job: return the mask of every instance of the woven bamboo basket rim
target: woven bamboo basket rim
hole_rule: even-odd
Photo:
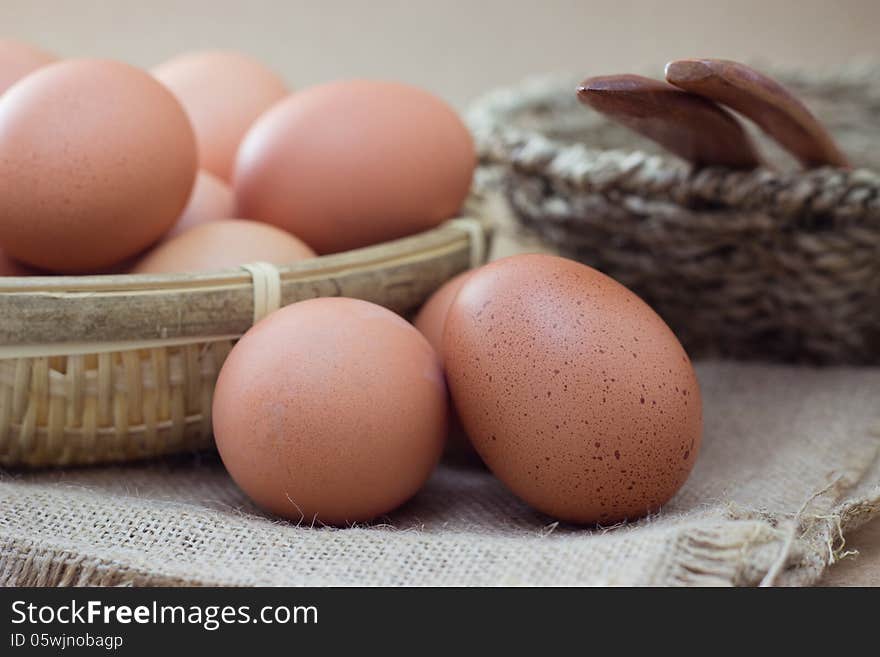
[[[114,351],[159,345],[181,344],[240,336],[254,323],[254,272],[244,267],[204,273],[62,276],[0,277],[0,359]],[[458,218],[416,235],[350,251],[313,258],[276,268],[280,284],[280,305],[318,296],[339,296],[343,289],[342,280],[376,275],[394,269],[401,271],[401,286],[412,266],[427,260],[441,260],[457,252],[466,251],[471,267],[483,260],[491,228],[487,222],[471,218]],[[150,321],[116,313],[122,304],[147,305],[155,314]],[[221,305],[224,312],[212,314],[211,327],[190,319],[208,308]]]
[[[290,303],[315,297],[348,296],[375,302],[403,315],[416,309],[434,290],[455,275],[484,261],[491,232],[490,222],[464,216],[415,235],[356,250],[316,258],[281,267],[258,262],[231,270],[186,274],[0,278],[0,466],[22,468],[66,466],[129,461],[212,447],[212,402],[214,385],[223,363],[238,338],[266,313]]]

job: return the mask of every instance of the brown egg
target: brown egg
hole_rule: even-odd
[[[424,335],[431,345],[442,359],[443,335],[446,319],[450,305],[470,272],[468,271],[457,275],[445,283],[433,293],[420,309],[413,321],[416,328]]]
[[[443,331],[449,307],[470,272],[464,272],[449,280],[431,295],[419,311],[413,321],[416,328],[424,335],[443,362]],[[449,424],[449,432],[447,444],[447,454],[453,458],[478,458],[462,426],[454,407],[450,403]]]
[[[201,167],[226,181],[231,181],[235,158],[240,141],[254,121],[273,104],[284,97],[288,91],[284,80],[256,59],[241,53],[229,51],[204,51],[183,54],[175,57],[154,69],[154,75],[170,89],[182,103],[193,125],[197,138]]]
[[[273,224],[295,233],[321,254],[347,250],[409,235],[432,227],[458,213],[468,192],[475,164],[474,146],[469,133],[455,112],[440,99],[423,90],[400,83],[356,80],[327,83],[301,91],[274,106],[255,123],[241,144],[236,163],[234,183],[239,214]]]
[[[519,255],[494,262],[471,274],[450,306],[444,337],[446,372],[452,396],[468,435],[488,467],[519,497],[535,508],[565,522],[608,524],[654,512],[684,484],[700,448],[702,421],[699,387],[691,363],[674,334],[649,306],[616,281],[580,263],[548,255]]]
[[[0,98],[0,242],[0,248],[19,261],[51,271],[78,273],[106,269],[143,250],[162,236],[178,218],[190,194],[196,170],[195,140],[189,122],[176,99],[150,75],[128,64],[102,60],[68,60],[49,65],[23,79]]]
[[[36,70],[57,60],[56,56],[29,44],[10,39],[0,39],[0,96],[17,81]]]
[[[439,363],[429,344],[409,323],[388,310],[368,302],[344,298],[320,298],[297,303],[277,311],[250,329],[232,350],[218,377],[213,404],[213,427],[218,450],[232,478],[253,501],[270,512],[297,521],[340,525],[373,519],[394,509],[415,494],[428,478],[442,451],[445,433],[446,392]]]
[[[34,271],[12,260],[1,251],[0,252],[0,276],[22,276],[37,275]]]
[[[165,236],[166,240],[180,234],[197,225],[216,220],[233,218],[235,214],[235,200],[232,190],[227,184],[208,172],[199,170],[188,202],[177,222]]]
[[[315,256],[314,252],[299,239],[275,227],[252,221],[237,219],[224,219],[198,225],[159,245],[143,257],[132,270],[132,273],[164,273],[209,271],[233,268],[259,261],[277,265],[289,264]]]

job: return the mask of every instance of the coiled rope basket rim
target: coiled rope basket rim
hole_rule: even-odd
[[[750,171],[734,171],[716,167],[695,170],[671,155],[662,154],[647,141],[578,104],[574,92],[581,76],[562,74],[537,77],[488,94],[473,104],[466,118],[476,136],[482,169],[504,195],[517,221],[556,250],[606,272],[638,293],[665,318],[693,357],[724,357],[824,364],[880,364],[880,65],[874,62],[825,75],[770,71],[800,96],[828,126],[857,166],[851,170],[827,168],[800,171],[758,132],[751,131],[771,166]]]
[[[127,461],[211,447],[211,403],[217,374],[236,340],[264,315],[279,307],[302,300],[324,296],[347,296],[371,301],[404,315],[413,311],[444,281],[484,261],[491,225],[473,218],[458,218],[416,235],[343,253],[324,256],[281,267],[256,263],[234,270],[189,274],[0,278],[0,467],[68,466]]]

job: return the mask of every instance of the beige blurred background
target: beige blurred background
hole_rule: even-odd
[[[688,0],[643,1],[621,0],[473,0],[398,1],[392,0],[250,0],[242,3],[225,0],[1,0],[0,5],[0,36],[27,39],[65,56],[106,56],[149,67],[183,50],[219,47],[244,49],[273,65],[296,87],[338,77],[366,76],[399,79],[427,87],[461,107],[482,91],[541,71],[562,70],[588,74],[622,72],[647,65],[656,67],[659,77],[668,58],[704,55],[775,62],[795,66],[831,67],[853,57],[879,55],[880,0],[754,0],[724,1]]]

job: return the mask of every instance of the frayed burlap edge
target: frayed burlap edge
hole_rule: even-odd
[[[864,498],[845,501],[829,512],[807,513],[793,519],[775,519],[744,521],[728,521],[711,528],[700,528],[683,533],[661,583],[665,585],[695,586],[808,586],[818,582],[827,568],[842,559],[855,556],[858,552],[847,549],[846,534],[880,516],[880,485]]]
[[[846,535],[880,516],[880,484],[856,497],[849,496],[876,467],[880,452],[880,427],[871,432],[878,440],[872,457],[865,462],[852,463],[845,471],[829,473],[828,484],[808,497],[798,511],[791,517],[738,508],[732,503],[728,510],[729,520],[714,527],[701,527],[682,535],[668,568],[662,576],[664,584],[687,586],[808,586],[818,582],[827,568],[843,559],[855,556],[859,553],[847,547]]]
[[[127,586],[156,587],[170,586],[177,587],[212,586],[221,583],[165,575],[126,565],[113,560],[90,556],[68,550],[58,549],[26,539],[10,538],[0,543],[0,587],[104,587]]]
[[[719,521],[714,527],[683,528],[672,557],[650,585],[701,586],[809,585],[817,583],[827,567],[856,553],[846,548],[846,534],[880,516],[880,486],[876,486],[864,497],[845,501],[829,511],[802,513],[791,519],[768,517],[761,519],[738,519],[734,516],[754,514],[731,508],[731,518]],[[66,587],[159,586],[217,586],[225,583],[153,572],[113,560],[86,555],[21,538],[11,538],[0,543],[0,586]],[[782,564],[777,573],[773,570],[776,564]]]

